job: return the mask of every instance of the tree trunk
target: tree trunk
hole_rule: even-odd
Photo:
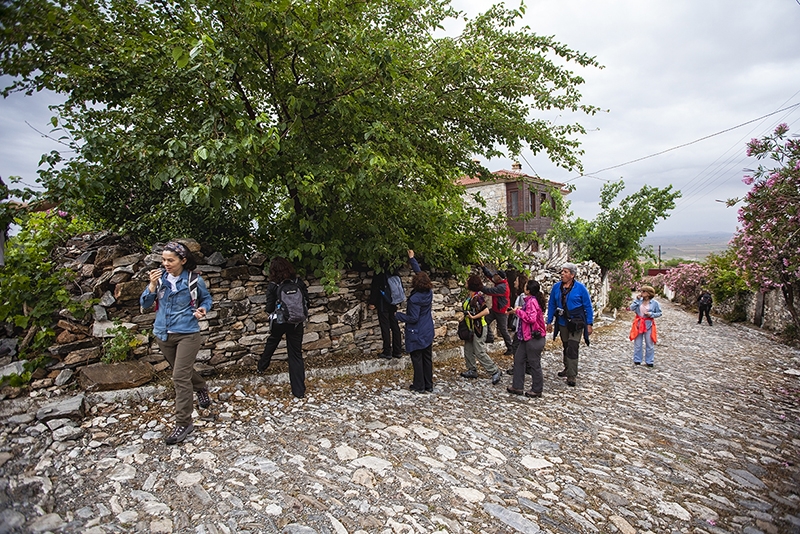
[[[794,282],[796,283],[784,283],[781,287],[782,293],[788,309],[792,317],[796,332],[800,332],[800,315],[795,305],[794,299],[796,286],[799,291],[800,289],[800,283]]]

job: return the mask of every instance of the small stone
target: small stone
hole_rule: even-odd
[[[525,456],[521,459],[520,463],[524,466],[530,469],[536,470],[548,468],[553,467],[552,463],[542,458],[537,458],[530,456]]]
[[[353,460],[358,458],[358,451],[349,446],[345,444],[343,444],[338,447],[337,446],[335,450],[340,461],[346,461]]]
[[[121,482],[133,479],[136,475],[136,469],[129,464],[122,463],[115,466],[112,470],[107,476],[110,480]]]
[[[471,503],[476,503],[481,502],[485,499],[485,495],[481,492],[472,488],[460,487],[451,488],[455,494],[460,497],[464,500]]]
[[[39,517],[28,523],[27,527],[30,532],[36,533],[56,530],[62,527],[66,523],[59,514],[51,513],[43,516]]]
[[[181,471],[173,478],[179,487],[189,487],[200,482],[204,478],[202,473],[198,472],[191,473],[185,471]]]

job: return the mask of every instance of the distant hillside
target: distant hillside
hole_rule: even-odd
[[[699,233],[648,236],[644,241],[645,245],[652,246],[654,253],[658,256],[658,249],[661,245],[661,261],[677,258],[681,258],[702,261],[710,252],[719,252],[726,249],[733,234],[722,232],[697,232]]]

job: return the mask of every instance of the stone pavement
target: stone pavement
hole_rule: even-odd
[[[800,533],[800,352],[777,343],[761,331],[717,320],[713,327],[697,325],[695,316],[665,302],[655,367],[633,366],[627,316],[596,330],[591,347],[582,346],[578,388],[569,388],[555,374],[561,367],[557,344],[549,343],[544,359],[545,391],[541,399],[512,396],[505,391],[510,377],[494,388],[485,374],[479,380],[462,380],[463,360],[441,356],[435,363],[435,393],[427,395],[409,392],[410,369],[397,362],[375,362],[388,368],[377,373],[309,380],[306,399],[289,399],[287,386],[266,384],[261,377],[211,381],[213,406],[198,415],[196,431],[182,444],[167,447],[162,439],[172,426],[170,390],[162,386],[87,397],[87,416],[77,422],[38,410],[44,398],[0,405],[0,532],[191,532],[196,534],[278,532],[303,534],[465,532],[500,533]]]

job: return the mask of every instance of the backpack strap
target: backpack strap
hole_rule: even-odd
[[[190,306],[194,309],[196,305],[198,295],[198,291],[197,289],[199,276],[195,271],[190,271],[188,277],[188,287],[190,294]]]
[[[198,296],[198,290],[197,290],[199,275],[193,271],[188,271],[188,287],[190,294],[190,307],[195,308]],[[158,296],[163,285],[163,278],[160,278],[155,292],[156,296],[154,311],[157,311],[159,306],[159,301]]]
[[[156,298],[155,297],[154,307],[154,311],[157,312],[159,308],[159,297],[160,291],[163,285],[163,273],[161,278],[159,278],[155,292]]]

